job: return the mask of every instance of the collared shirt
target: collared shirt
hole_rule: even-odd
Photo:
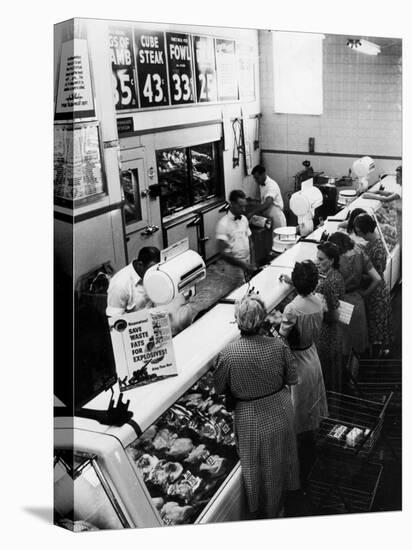
[[[106,314],[109,316],[113,316],[140,310],[153,306],[145,291],[141,277],[136,272],[131,262],[115,274],[111,279],[109,284]]]
[[[237,259],[242,260],[249,261],[250,257],[250,250],[249,239],[251,232],[247,218],[243,215],[238,219],[236,219],[232,212],[228,211],[228,213],[219,220],[216,230],[216,239],[224,241],[228,245],[227,253]]]
[[[284,205],[281,193],[279,186],[276,181],[267,176],[266,177],[264,185],[259,186],[261,202],[262,204],[268,196],[273,198],[274,205],[278,207],[283,210]]]

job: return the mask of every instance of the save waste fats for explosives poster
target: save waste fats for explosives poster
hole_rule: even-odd
[[[168,312],[161,308],[153,308],[109,318],[109,324],[116,364],[117,373],[121,391],[152,382],[163,377],[177,375],[177,370],[176,366],[170,322]]]

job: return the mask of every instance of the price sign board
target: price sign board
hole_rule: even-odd
[[[173,33],[166,33],[166,38],[169,76],[171,99],[172,105],[189,104],[194,102],[193,76],[192,61],[192,54],[191,43],[189,34]]]
[[[132,33],[131,29],[110,27],[109,32],[109,39],[112,67],[113,88],[114,92],[115,104],[117,110],[135,108],[138,106],[135,88],[133,47]]]
[[[170,104],[169,100],[167,80],[167,70],[164,35],[162,32],[137,30],[135,32],[136,63],[138,78],[138,85],[140,104],[141,108],[158,107]]]
[[[199,36],[193,36],[193,41],[194,59],[197,96],[197,102],[212,102],[217,101],[216,60],[215,56],[214,41],[213,37]]]
[[[220,101],[234,100],[238,100],[238,81],[236,52],[234,40],[220,39],[215,39],[215,40],[218,86],[218,97]]]

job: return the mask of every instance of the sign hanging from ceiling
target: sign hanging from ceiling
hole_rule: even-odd
[[[69,120],[76,118],[94,117],[95,113],[93,99],[88,52],[87,41],[82,39],[73,39],[62,44],[55,116],[55,120]]]
[[[131,29],[109,27],[109,40],[111,56],[113,85],[116,109],[119,110],[138,107],[134,73],[135,60],[134,62],[132,33]]]
[[[197,102],[212,102],[217,101],[216,61],[215,56],[214,40],[212,37],[200,36],[193,36],[194,61],[197,96]]]
[[[186,104],[194,103],[193,75],[192,60],[192,52],[190,34],[172,33],[166,33],[166,38],[168,62],[170,90],[171,96],[171,102],[173,105]]]
[[[164,32],[135,30],[136,63],[138,78],[138,87],[141,108],[153,107],[157,107],[169,104],[167,73]]]

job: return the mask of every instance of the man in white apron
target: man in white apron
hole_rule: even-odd
[[[255,182],[259,185],[261,204],[255,207],[250,213],[250,217],[253,215],[260,215],[271,219],[272,223],[272,230],[277,228],[286,226],[286,219],[283,210],[284,205],[280,189],[278,184],[266,174],[265,167],[258,165],[253,168],[252,172]]]
[[[251,262],[251,231],[249,227],[249,222],[244,214],[246,206],[246,198],[245,193],[241,190],[233,190],[229,196],[230,207],[226,215],[219,220],[216,230],[216,237],[220,254],[225,263],[225,276],[230,282],[231,288],[235,288],[245,283],[245,274],[251,274],[256,268]]]

